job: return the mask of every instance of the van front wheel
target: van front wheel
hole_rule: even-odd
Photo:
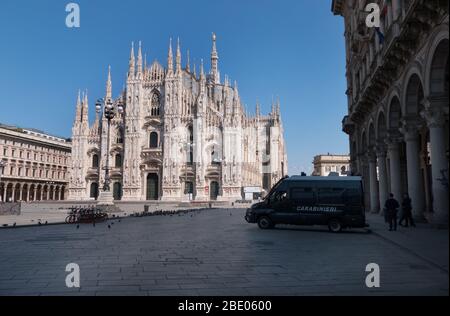
[[[342,225],[339,219],[331,219],[328,224],[329,230],[332,232],[336,233],[341,231],[342,229]]]
[[[270,229],[274,227],[274,225],[272,221],[269,217],[265,216],[259,217],[257,222],[260,229]]]

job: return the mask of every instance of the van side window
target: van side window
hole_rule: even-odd
[[[318,202],[319,204],[330,205],[344,205],[345,203],[345,191],[347,191],[343,188],[322,188],[318,189]]]
[[[310,188],[302,188],[298,187],[296,188],[292,188],[290,193],[291,199],[302,204],[303,205],[314,205],[315,199],[313,190],[309,187]]]

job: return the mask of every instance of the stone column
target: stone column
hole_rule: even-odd
[[[379,180],[379,196],[380,210],[382,210],[386,201],[388,197],[388,181],[386,161],[386,149],[385,147],[382,143],[379,147],[378,145],[376,156],[377,155],[378,168]],[[383,215],[383,212],[380,213]]]
[[[7,202],[6,197],[7,199],[7,189],[9,184],[8,182],[4,182],[4,188],[3,197],[2,201],[5,202]]]
[[[449,204],[448,195],[448,187],[443,183],[446,178],[448,182],[448,160],[446,156],[445,118],[445,114],[441,108],[431,107],[422,113],[424,118],[426,119],[430,134],[431,152],[432,178],[433,202],[433,213],[432,222],[436,224],[443,224],[448,225]]]
[[[16,183],[13,183],[12,190],[12,194],[11,201],[14,202],[15,202],[15,195]]]
[[[377,168],[377,160],[375,155],[372,151],[368,153],[369,171],[369,179],[370,201],[370,209],[372,213],[378,213],[379,211],[379,193],[378,189]]]
[[[22,183],[19,187],[19,201],[22,201],[23,199],[23,185]]]
[[[408,194],[412,201],[412,208],[413,216],[417,219],[423,219],[423,215],[425,210],[424,196],[425,194],[423,185],[420,161],[420,151],[419,136],[417,128],[420,126],[420,122],[416,120],[404,120],[403,125],[402,132],[404,135],[406,143],[407,165]]]
[[[390,193],[394,194],[394,198],[400,202],[402,197],[401,181],[400,156],[399,150],[400,150],[399,146],[399,142],[397,138],[389,138],[387,142],[388,147],[388,151],[390,166],[389,165],[390,173],[390,177],[391,191]]]
[[[61,185],[58,192],[58,200],[61,200],[62,198],[62,191],[63,189]]]
[[[36,201],[37,197],[37,185],[35,185],[33,189],[33,201]]]

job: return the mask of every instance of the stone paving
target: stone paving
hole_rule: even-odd
[[[264,231],[243,220],[245,209],[215,209],[181,215],[129,218],[94,225],[62,225],[0,229],[0,295],[235,295],[448,295],[448,273],[426,260],[373,233],[357,230],[337,234],[329,233],[326,228],[285,227]],[[365,286],[366,265],[372,262],[379,264],[381,271],[381,288],[370,289]],[[81,288],[67,288],[65,284],[65,266],[73,262],[81,267]]]

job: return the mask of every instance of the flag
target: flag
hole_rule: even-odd
[[[379,44],[383,44],[384,42],[385,37],[383,33],[381,32],[379,27],[375,27],[375,29],[379,39]]]

